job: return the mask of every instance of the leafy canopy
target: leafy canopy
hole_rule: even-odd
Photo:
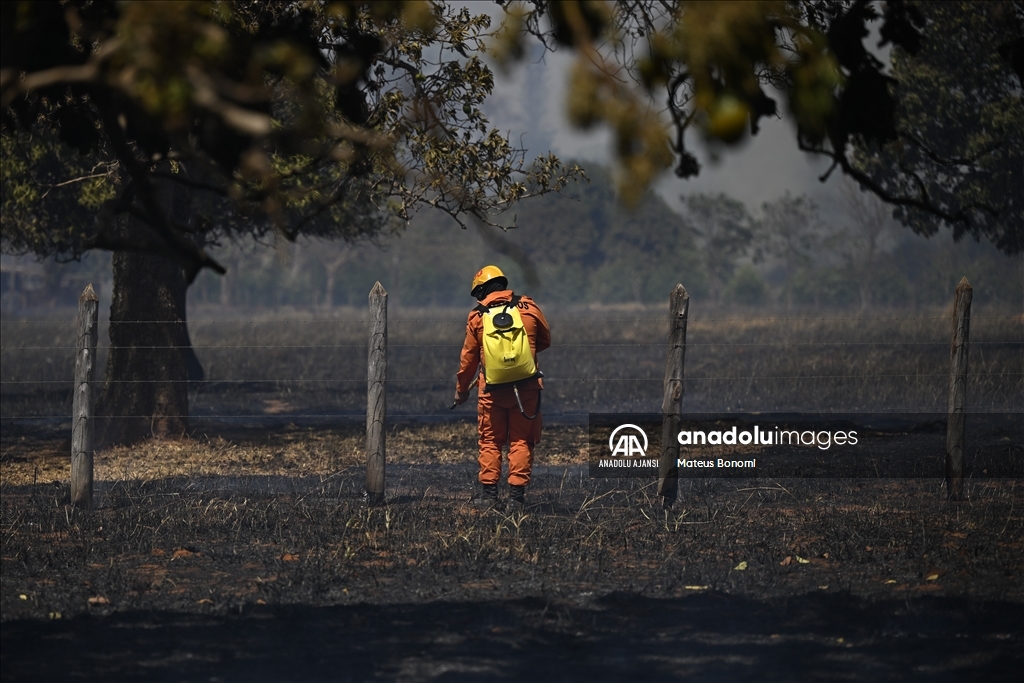
[[[895,99],[899,102],[895,115],[899,144],[879,145],[860,140],[855,160],[865,179],[886,196],[916,197],[917,201],[898,205],[895,216],[918,234],[935,235],[942,223],[949,224],[957,241],[964,235],[988,239],[1006,254],[1024,253],[1024,102],[1020,79],[998,48],[1018,42],[1017,49],[1024,53],[1018,28],[1024,15],[1024,3],[994,2],[914,3],[924,22],[922,48],[916,55],[898,47],[892,54]],[[920,206],[925,202],[941,208],[941,222]]]
[[[1019,1],[980,3],[920,3],[898,0],[875,4],[866,0],[753,0],[746,2],[688,2],[683,0],[529,1],[503,3],[509,15],[492,49],[506,61],[522,57],[524,40],[531,35],[552,50],[570,48],[578,53],[567,101],[570,119],[582,129],[605,123],[613,131],[623,196],[636,199],[661,171],[671,166],[681,179],[698,175],[701,165],[688,147],[687,136],[695,130],[715,149],[758,133],[760,118],[778,115],[780,94],[795,124],[798,148],[830,158],[833,164],[824,181],[836,167],[897,209],[898,218],[927,234],[926,222],[939,220],[957,226],[956,231],[987,236],[1008,253],[1021,252],[1024,234],[1011,197],[1021,197],[1020,163],[987,163],[986,172],[1000,176],[986,193],[975,183],[954,202],[939,189],[945,174],[959,187],[965,171],[957,165],[974,165],[998,148],[1009,161],[1021,146],[1009,129],[1023,130],[1018,115],[1024,67],[1024,3]],[[877,21],[881,38],[878,47],[892,46],[897,58],[893,76],[863,43]],[[890,179],[866,173],[855,157],[862,149],[883,150],[877,157]],[[955,143],[947,134],[960,129],[971,142]],[[951,24],[935,19],[946,12],[961,17]],[[906,148],[919,148],[906,168]],[[953,105],[958,96],[979,105]]]
[[[200,246],[226,233],[274,231],[292,240],[299,235],[353,237],[383,229],[374,210],[406,218],[420,206],[431,206],[462,220],[468,214],[493,225],[495,216],[522,198],[560,188],[575,172],[550,155],[528,163],[523,152],[487,123],[480,106],[493,88],[493,75],[479,57],[490,18],[438,2],[367,3],[351,2],[114,2],[75,0],[63,3],[0,3],[0,92],[3,108],[4,249],[75,257],[89,248],[136,249],[166,253],[183,263],[190,280],[203,267],[224,271]],[[177,184],[208,198],[188,220],[175,216],[160,199],[159,184]],[[95,210],[96,221],[67,221],[67,200]],[[36,211],[54,190],[75,186],[77,196],[63,194],[64,207]],[[116,218],[129,213],[142,223],[131,230],[118,229]]]

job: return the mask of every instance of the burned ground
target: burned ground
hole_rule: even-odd
[[[476,469],[453,454],[472,452],[472,424],[397,425],[411,447],[389,464],[387,504],[373,509],[362,504],[365,473],[358,460],[359,425],[329,430],[293,427],[254,434],[240,430],[220,436],[107,451],[97,466],[122,475],[99,483],[96,511],[69,508],[65,484],[46,479],[65,458],[61,442],[30,436],[5,439],[3,506],[2,677],[7,680],[196,680],[538,679],[816,678],[1006,679],[1021,665],[1024,640],[1024,491],[1017,480],[973,481],[966,502],[949,504],[940,481],[926,479],[682,480],[680,501],[666,513],[646,480],[590,480],[582,463],[539,464],[525,512],[478,511],[468,503]],[[563,454],[586,444],[579,427],[553,426],[546,446]],[[448,458],[416,458],[413,451],[450,453]],[[163,461],[166,469],[137,472],[135,468]]]

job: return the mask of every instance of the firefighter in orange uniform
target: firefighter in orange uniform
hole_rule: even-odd
[[[531,298],[514,294],[508,287],[507,279],[499,268],[489,264],[473,277],[471,293],[480,303],[468,315],[464,345],[461,354],[454,405],[460,405],[468,400],[472,382],[476,379],[478,391],[479,479],[482,489],[475,499],[484,506],[494,506],[498,500],[498,483],[501,476],[501,451],[505,443],[509,443],[509,496],[514,505],[523,506],[525,490],[530,481],[535,444],[540,440],[542,421],[540,412],[542,381],[535,357],[550,346],[550,329],[542,311]],[[525,359],[527,370],[493,368],[509,358],[495,360],[494,344],[485,342],[485,336],[500,340],[514,338],[513,334],[502,335],[503,329],[524,331],[529,343],[529,358],[520,359],[520,366]],[[514,379],[524,374],[530,375],[522,379]]]

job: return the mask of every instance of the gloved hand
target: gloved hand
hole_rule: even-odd
[[[453,406],[461,405],[466,402],[469,398],[469,392],[462,392],[456,391]]]

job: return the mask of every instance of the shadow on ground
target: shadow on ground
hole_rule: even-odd
[[[131,612],[54,621],[24,620],[3,622],[2,679],[12,681],[47,680],[164,681],[471,680],[809,680],[1015,680],[1024,662],[1024,608],[1013,602],[981,602],[928,596],[914,600],[866,601],[842,594],[803,595],[771,603],[717,593],[702,593],[681,598],[655,599],[628,593],[613,593],[587,601],[546,601],[542,599],[380,605],[253,607],[231,617],[163,612]]]

